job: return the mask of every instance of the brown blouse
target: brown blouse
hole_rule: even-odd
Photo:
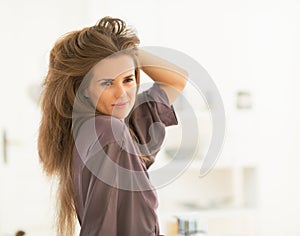
[[[75,143],[72,166],[75,196],[75,206],[80,225],[81,225],[80,236],[159,236],[159,228],[156,210],[158,206],[156,192],[150,182],[147,171],[160,148],[165,136],[165,127],[178,124],[172,105],[170,107],[166,93],[155,83],[151,88],[141,93],[137,97],[136,105],[130,115],[123,122],[111,116],[101,115],[87,121],[80,127]]]

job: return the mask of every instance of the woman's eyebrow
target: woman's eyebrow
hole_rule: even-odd
[[[108,78],[98,78],[97,77],[96,82],[103,81],[103,80],[107,82],[109,81],[110,82],[115,80],[116,79]],[[135,74],[130,74],[128,75],[124,75],[123,79],[124,78],[127,78],[135,76]]]
[[[95,80],[98,82],[99,81],[114,81],[114,79],[108,78],[100,78]]]

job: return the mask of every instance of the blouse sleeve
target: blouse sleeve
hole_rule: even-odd
[[[127,119],[130,128],[134,133],[142,155],[146,156],[150,159],[146,163],[147,168],[154,162],[154,158],[158,151],[159,151],[164,139],[165,135],[165,127],[178,124],[177,118],[174,110],[173,106],[169,104],[168,98],[166,94],[160,87],[157,83],[154,83],[152,87],[138,95],[137,101],[135,106],[131,114]]]

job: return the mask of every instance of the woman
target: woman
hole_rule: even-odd
[[[50,53],[49,70],[44,82],[44,91],[41,104],[43,113],[39,132],[38,145],[40,160],[46,173],[58,177],[58,235],[74,235],[74,227],[77,217],[81,226],[80,235],[108,235],[112,236],[159,235],[159,227],[156,213],[157,203],[156,195],[147,175],[147,170],[153,162],[163,140],[165,126],[178,124],[172,105],[176,98],[186,85],[187,72],[166,61],[138,48],[139,40],[135,33],[121,19],[105,17],[94,26],[71,32],[65,35],[57,41]],[[155,83],[150,89],[138,94],[141,68]]]

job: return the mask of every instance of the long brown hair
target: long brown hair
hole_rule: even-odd
[[[50,53],[49,69],[43,84],[44,88],[41,101],[42,117],[39,130],[38,143],[39,158],[44,170],[48,176],[58,177],[57,223],[57,229],[58,235],[74,235],[75,230],[76,214],[73,197],[72,166],[72,156],[74,145],[74,134],[81,124],[92,115],[95,115],[95,108],[88,103],[79,90],[84,79],[96,63],[105,58],[123,50],[136,48],[139,43],[139,40],[134,31],[126,26],[125,22],[117,18],[103,17],[96,25],[67,33],[56,42]],[[73,111],[75,98],[79,100],[82,108],[75,118]],[[139,71],[136,67],[136,74],[137,84],[139,84]]]

